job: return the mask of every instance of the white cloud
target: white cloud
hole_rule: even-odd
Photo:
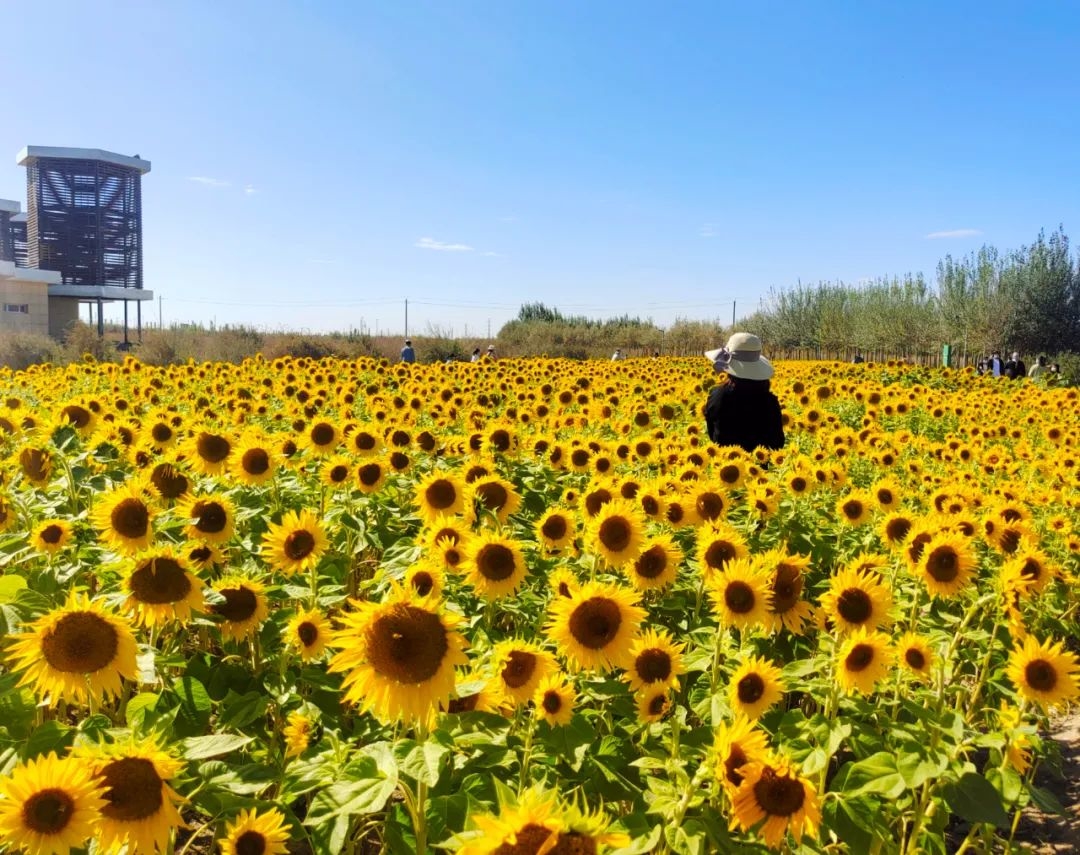
[[[982,234],[982,230],[967,228],[933,232],[926,235],[925,239],[940,239],[965,238],[978,236]]]
[[[217,187],[225,187],[230,186],[230,182],[225,180],[204,176],[189,176],[186,180],[206,186]]]
[[[714,224],[708,223],[701,226],[699,230],[699,236],[706,238],[711,238],[717,235]]]
[[[469,252],[473,251],[474,247],[461,243],[449,243],[435,240],[429,237],[421,237],[415,242],[414,246],[418,248],[430,250],[454,252]]]
[[[254,195],[257,191],[253,184],[246,184],[243,192],[247,195]]]

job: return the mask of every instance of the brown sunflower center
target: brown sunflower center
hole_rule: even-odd
[[[959,561],[955,550],[948,546],[940,546],[935,549],[927,556],[926,567],[928,574],[936,581],[942,583],[949,583],[955,580],[959,574]]]
[[[855,645],[845,658],[845,669],[850,672],[857,673],[863,671],[871,665],[875,657],[875,649],[871,644],[860,643]]]
[[[748,756],[738,743],[730,745],[727,756],[724,761],[725,770],[728,781],[735,786],[741,784],[743,777],[738,770],[748,762]]]
[[[649,700],[647,708],[649,715],[654,716],[659,716],[665,711],[668,701],[666,694],[658,694]]]
[[[910,531],[912,524],[910,520],[902,517],[898,517],[888,521],[885,528],[886,535],[890,542],[898,543],[904,540]]]
[[[505,684],[511,688],[516,689],[526,685],[532,677],[537,667],[537,656],[529,651],[512,650],[501,673],[501,677]]]
[[[660,510],[659,500],[655,497],[650,495],[647,495],[642,498],[641,503],[642,508],[646,515],[653,517],[659,514]]]
[[[212,463],[219,463],[227,458],[231,450],[231,446],[228,440],[222,436],[204,432],[199,435],[196,445],[197,454],[205,461]]]
[[[249,619],[256,613],[258,602],[255,592],[243,586],[234,588],[223,588],[217,592],[224,598],[225,602],[216,604],[211,607],[213,612],[228,621],[235,623],[243,622]]]
[[[563,706],[563,700],[558,691],[550,690],[544,693],[542,704],[544,710],[549,714],[553,715],[559,712]]]
[[[640,555],[634,565],[637,575],[646,579],[654,579],[663,574],[667,566],[667,554],[660,545],[654,545]]]
[[[598,540],[607,550],[617,553],[625,551],[629,547],[632,540],[633,532],[631,523],[626,519],[620,516],[613,516],[603,521],[598,530]]]
[[[920,671],[926,666],[926,658],[922,651],[917,648],[909,647],[904,653],[904,659],[908,667],[916,671]]]
[[[77,405],[70,405],[63,408],[61,412],[61,417],[66,421],[76,428],[80,429],[85,427],[91,422],[91,413],[84,407]]]
[[[237,838],[234,844],[236,855],[265,855],[268,849],[268,843],[266,837],[260,832],[253,830],[247,830]]]
[[[44,835],[56,835],[62,832],[70,821],[77,805],[68,793],[58,788],[47,788],[33,793],[24,803],[22,809],[23,825],[32,831]]]
[[[223,505],[215,501],[199,501],[192,507],[192,517],[196,520],[195,527],[198,531],[207,534],[216,534],[222,532],[226,527],[228,519],[227,513]]]
[[[585,647],[595,650],[602,649],[613,641],[617,635],[622,622],[622,615],[618,604],[606,597],[594,596],[580,604],[574,611],[569,622],[569,629],[575,640]]]
[[[317,446],[326,446],[333,442],[335,435],[335,431],[333,426],[324,422],[320,422],[311,429],[310,436],[312,442]]]
[[[657,648],[650,648],[639,653],[635,660],[635,671],[642,681],[646,683],[665,681],[670,678],[673,670],[673,665],[670,655],[664,650]]]
[[[848,520],[853,521],[860,519],[864,512],[864,506],[861,501],[854,499],[850,499],[842,505],[842,511]]]
[[[933,538],[930,534],[924,532],[916,535],[907,546],[907,551],[909,559],[913,562],[919,562],[925,547]]]
[[[728,464],[720,468],[719,477],[721,481],[727,484],[737,484],[741,476],[741,471],[739,467],[733,464]]]
[[[509,500],[509,493],[503,485],[497,482],[487,482],[477,486],[476,492],[482,503],[485,508],[490,511],[496,511],[506,506]]]
[[[712,492],[700,494],[696,501],[696,509],[700,517],[704,520],[708,521],[718,519],[724,512],[726,505],[724,498],[719,494]]]
[[[51,461],[47,451],[35,448],[26,448],[20,453],[19,460],[21,469],[28,479],[37,482],[48,478],[51,471]]]
[[[104,769],[102,773],[106,787],[105,798],[107,802],[101,812],[110,819],[122,822],[135,822],[151,816],[159,810],[163,803],[162,786],[163,782],[150,759],[137,757],[129,757],[112,761]]]
[[[150,432],[154,441],[158,443],[165,443],[172,439],[173,435],[172,429],[166,424],[159,422],[153,425]]]
[[[355,435],[353,442],[355,448],[360,451],[372,451],[377,445],[377,440],[375,436],[365,431],[361,431]]]
[[[837,599],[836,607],[839,614],[845,621],[851,624],[862,624],[870,618],[873,612],[873,603],[868,593],[860,588],[846,588]]]
[[[513,551],[503,544],[491,543],[483,546],[476,555],[476,570],[486,579],[492,581],[502,581],[512,576],[516,568],[515,557]]]
[[[588,515],[592,517],[597,515],[604,505],[612,501],[614,497],[607,489],[601,487],[590,492],[585,498],[584,504]]]
[[[119,502],[113,509],[110,515],[111,526],[115,532],[126,538],[137,539],[144,537],[147,533],[150,519],[148,510],[144,502],[134,497],[128,497]]]
[[[377,463],[369,463],[360,467],[358,471],[358,477],[361,484],[368,487],[371,487],[377,484],[382,476],[382,467]]]
[[[1016,552],[1019,547],[1021,536],[1021,532],[1015,529],[1006,529],[1001,534],[999,540],[999,544],[1002,551],[1007,554],[1012,554]]]
[[[191,589],[190,579],[178,562],[168,557],[156,557],[148,560],[141,564],[132,574],[129,581],[129,588],[133,596],[138,602],[151,605],[176,603],[187,597]]]
[[[412,685],[426,682],[440,670],[449,649],[448,635],[439,615],[413,605],[403,604],[376,619],[367,634],[367,655],[373,669],[382,676],[402,684]]]
[[[303,529],[291,531],[286,537],[283,544],[283,551],[286,557],[293,561],[300,561],[312,553],[316,545],[316,539],[311,533]]]
[[[434,510],[444,510],[453,506],[457,499],[457,490],[453,482],[448,479],[440,478],[429,485],[425,492],[425,500]]]
[[[450,699],[447,707],[447,712],[451,714],[460,714],[466,712],[470,712],[475,710],[481,697],[479,693],[475,693],[461,698],[454,698]]]
[[[801,782],[791,777],[778,775],[771,768],[766,767],[753,788],[755,799],[767,816],[789,817],[802,809],[805,801],[805,791]]]
[[[772,587],[773,595],[773,602],[772,609],[775,614],[782,614],[794,608],[799,603],[803,587],[803,581],[801,571],[796,567],[782,563],[777,568]]]
[[[557,850],[558,846],[554,849],[546,847],[552,837],[559,839],[559,833],[537,824],[529,823],[515,833],[515,844],[503,843],[497,848],[492,851],[492,855],[537,855],[540,851],[553,852]]]
[[[41,540],[46,543],[52,545],[59,543],[63,536],[64,530],[60,525],[54,524],[50,524],[43,529],[40,534]]]
[[[1057,672],[1052,663],[1041,659],[1036,659],[1028,663],[1025,667],[1025,680],[1032,689],[1042,692],[1052,692],[1058,681]]]
[[[808,487],[808,483],[805,477],[801,476],[795,476],[791,480],[789,485],[793,492],[800,493],[805,492]]]
[[[704,555],[706,565],[710,568],[716,570],[722,570],[725,565],[730,561],[737,557],[737,553],[735,547],[729,542],[721,540],[711,542]]]
[[[151,474],[150,480],[161,496],[166,499],[175,499],[187,492],[190,486],[188,478],[168,463],[157,464]]]
[[[1040,563],[1035,559],[1028,557],[1025,562],[1020,571],[1021,575],[1025,578],[1034,581],[1038,581],[1042,574],[1042,568]]]
[[[766,688],[765,682],[761,675],[756,673],[749,673],[744,676],[738,681],[736,689],[738,698],[741,703],[748,704],[753,704],[760,700],[764,695]]]
[[[587,465],[589,461],[589,452],[583,449],[576,449],[571,453],[570,457],[572,464],[576,467],[583,467]]]
[[[257,476],[264,474],[270,469],[270,458],[268,453],[265,449],[259,448],[254,448],[246,451],[241,458],[241,464],[244,471],[250,475]]]
[[[560,541],[566,536],[568,529],[568,523],[565,517],[558,515],[554,515],[547,518],[541,527],[541,532],[544,537],[551,541]]]
[[[756,597],[755,592],[751,585],[741,580],[730,581],[724,589],[724,601],[727,608],[735,614],[746,614],[752,612],[756,604]]]
[[[876,493],[876,497],[879,503],[884,507],[888,507],[894,504],[896,500],[895,495],[889,488],[879,488]]]
[[[61,672],[88,674],[94,673],[114,662],[119,646],[119,636],[113,625],[96,613],[83,611],[65,613],[53,628],[43,636],[41,642],[42,654],[51,667]]]
[[[317,626],[310,621],[303,621],[297,628],[297,635],[304,646],[309,647],[313,645],[317,640],[319,636],[319,632]]]

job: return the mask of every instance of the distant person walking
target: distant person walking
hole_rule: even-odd
[[[611,358],[611,361],[619,361],[623,359],[623,356],[620,348],[616,348]]]
[[[1038,379],[1050,373],[1050,368],[1044,355],[1038,355],[1036,362],[1031,368],[1028,373],[1029,379]]]
[[[486,358],[493,360],[497,358],[494,344],[488,344],[486,352]]]
[[[852,360],[852,364],[862,364],[866,361],[864,356],[857,350]]]
[[[412,346],[411,340],[406,339],[400,355],[401,362],[411,364],[415,363],[416,359],[415,352]]]
[[[710,391],[704,410],[708,435],[712,441],[722,446],[738,446],[749,452],[761,446],[771,449],[781,449],[785,443],[782,412],[777,397],[770,391],[769,380],[773,374],[772,364],[761,355],[761,341],[755,334],[735,333],[729,339],[725,347],[705,353],[717,373],[726,375],[726,382]]]
[[[470,362],[473,363],[479,362],[481,358],[481,351],[480,347],[475,347],[471,355]]]
[[[1018,380],[1027,376],[1027,367],[1020,357],[1019,353],[1014,351],[1011,356],[1010,360],[1005,363],[1004,370],[1005,376],[1011,379]]]
[[[999,353],[1001,352],[994,350],[987,364],[988,372],[995,377],[1001,377],[1004,370],[1004,364]]]

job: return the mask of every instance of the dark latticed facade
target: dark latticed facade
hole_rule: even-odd
[[[139,289],[143,287],[141,207],[141,169],[96,158],[54,157],[38,155],[26,158],[28,201],[27,214],[28,266],[59,271],[65,285],[88,286],[108,286]]]
[[[11,224],[11,218],[15,212],[9,210],[5,210],[2,204],[4,200],[0,200],[0,261],[14,261],[14,249],[13,232]]]
[[[27,224],[26,213],[14,215],[10,220],[10,236],[12,251],[12,258],[17,267],[29,268],[29,246],[27,238]]]

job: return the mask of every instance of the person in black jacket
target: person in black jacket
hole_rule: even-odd
[[[778,399],[769,389],[769,380],[774,372],[771,363],[761,355],[761,341],[757,336],[746,333],[735,333],[729,338],[726,347],[706,352],[705,356],[713,362],[714,370],[725,375],[727,381],[711,390],[704,411],[708,435],[713,442],[726,446],[739,446],[750,453],[760,446],[770,449],[781,449],[785,442],[781,409]]]

